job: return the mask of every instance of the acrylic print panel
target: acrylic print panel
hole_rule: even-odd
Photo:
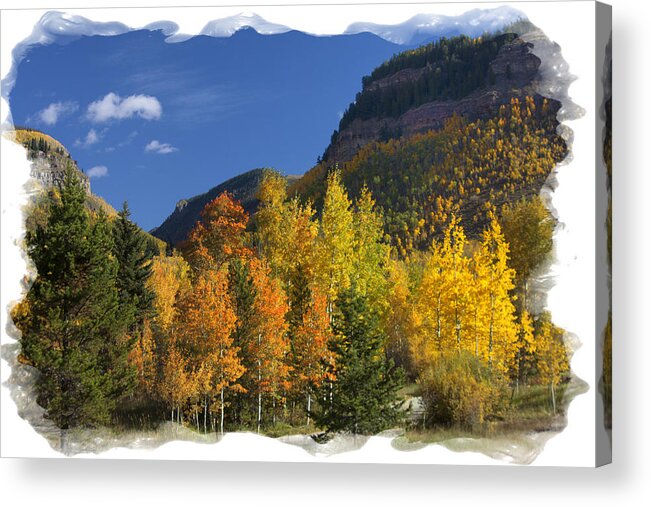
[[[118,458],[595,466],[610,459],[596,456],[597,442],[607,439],[597,382],[601,371],[598,352],[607,314],[595,312],[596,271],[605,274],[606,247],[594,241],[606,222],[606,207],[595,209],[595,189],[605,188],[605,170],[595,176],[595,123],[605,99],[595,96],[595,75],[602,76],[609,23],[596,52],[595,3],[563,2],[563,17],[539,3],[290,6],[2,11],[2,307],[2,455]]]

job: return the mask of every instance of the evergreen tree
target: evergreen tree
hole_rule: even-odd
[[[22,333],[21,344],[23,358],[37,368],[40,373],[37,383],[37,401],[45,408],[47,416],[63,429],[107,423],[120,397],[129,393],[132,386],[123,363],[126,359],[119,349],[124,336],[125,327],[120,315],[116,280],[118,265],[112,254],[113,242],[107,217],[102,213],[92,222],[85,205],[86,193],[75,171],[68,165],[60,192],[60,200],[52,203],[47,223],[26,236],[27,249],[38,273],[15,321]]]
[[[114,244],[113,253],[118,263],[118,274],[116,283],[120,300],[121,316],[128,324],[129,330],[133,333],[139,332],[142,328],[144,319],[152,313],[155,294],[148,286],[147,282],[152,272],[151,260],[153,256],[145,236],[138,226],[129,219],[131,213],[125,201],[123,207],[114,223],[113,232]]]
[[[401,417],[397,404],[397,392],[403,381],[403,371],[394,367],[393,361],[386,358],[383,348],[387,338],[382,331],[377,313],[372,311],[365,296],[359,294],[353,286],[339,295],[333,322],[334,339],[330,340],[330,348],[335,357],[335,364],[330,366],[330,374],[324,385],[322,392],[322,406],[313,414],[317,425],[324,428],[328,432],[345,431],[357,434],[373,434],[388,428],[397,423]]]
[[[241,350],[246,350],[255,339],[255,309],[256,289],[253,283],[248,262],[239,258],[235,258],[229,264],[229,273],[228,277],[229,291],[231,295],[236,316],[236,323],[233,333],[233,345]],[[254,379],[250,376],[256,365],[251,358],[242,353],[242,362],[245,372],[239,382],[244,389],[243,393],[238,393],[233,403],[233,409],[235,417],[237,423],[241,424],[248,416],[253,417],[251,414],[245,413],[247,407],[251,404],[250,393],[253,389]]]

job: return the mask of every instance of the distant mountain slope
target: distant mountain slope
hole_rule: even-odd
[[[224,192],[229,192],[241,203],[245,211],[251,214],[255,211],[258,203],[256,196],[258,186],[263,176],[265,169],[254,169],[230,179],[214,187],[205,193],[178,202],[175,209],[160,226],[152,230],[151,234],[172,245],[176,245],[185,239],[200,217],[200,213],[205,205]],[[289,179],[296,178],[290,176]]]
[[[450,37],[464,34],[472,37],[476,37],[488,32],[494,32],[509,24],[526,17],[521,11],[509,6],[504,5],[491,9],[473,9],[457,16],[451,16],[432,14],[419,14],[402,23],[390,25],[384,25],[366,22],[357,22],[349,26],[345,33],[353,34],[364,32],[371,32],[391,42],[404,45],[416,45],[443,37]]]

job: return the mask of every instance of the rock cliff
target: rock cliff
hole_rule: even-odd
[[[536,95],[535,81],[541,61],[531,51],[532,45],[521,38],[516,39],[502,46],[497,55],[490,63],[490,72],[492,84],[478,89],[457,100],[434,100],[408,110],[398,117],[384,116],[367,119],[355,118],[352,123],[333,136],[333,141],[324,154],[324,160],[331,163],[349,161],[364,144],[387,137],[406,137],[442,127],[446,119],[456,114],[472,119],[491,117],[500,105],[509,103],[513,97],[522,98],[526,95]],[[409,82],[416,82],[428,71],[428,67],[402,69],[391,75],[372,82],[365,86],[362,93],[375,91],[379,89],[397,88]]]

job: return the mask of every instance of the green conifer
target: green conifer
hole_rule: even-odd
[[[387,359],[384,352],[385,336],[381,329],[379,317],[369,305],[365,296],[360,294],[352,287],[342,293],[339,297],[333,321],[333,329],[335,337],[330,346],[335,358],[330,372],[332,380],[325,382],[321,393],[322,405],[314,414],[316,424],[330,432],[342,431],[357,434],[373,434],[391,427],[400,421],[397,393],[402,384],[404,376],[403,371],[395,367],[393,361]]]

